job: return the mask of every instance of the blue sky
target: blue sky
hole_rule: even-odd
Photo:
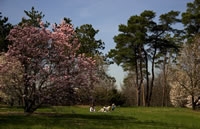
[[[166,13],[173,10],[184,12],[186,9],[186,4],[194,0],[0,0],[0,12],[2,12],[2,15],[8,17],[10,23],[15,24],[19,23],[24,15],[25,17],[24,10],[30,10],[33,5],[37,11],[41,11],[46,15],[44,19],[51,23],[60,23],[63,17],[67,17],[71,19],[75,27],[85,24],[92,24],[94,28],[100,30],[96,38],[101,40],[105,42],[105,50],[102,52],[107,53],[111,49],[115,47],[115,44],[113,40],[113,37],[118,34],[118,24],[126,24],[129,17],[133,15],[139,14],[145,10],[153,10],[158,16],[161,14]],[[121,68],[116,65],[111,65],[109,69],[109,74],[115,77],[117,81],[118,86],[123,82],[123,78],[125,74]]]

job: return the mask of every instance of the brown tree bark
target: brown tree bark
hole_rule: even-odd
[[[155,60],[155,58],[157,50],[157,48],[155,48],[152,60],[152,76],[150,88],[149,94],[148,105],[149,107],[150,105],[151,99],[153,90],[154,82],[155,74],[154,76],[155,72],[154,74]]]

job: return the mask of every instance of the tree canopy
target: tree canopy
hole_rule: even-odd
[[[54,30],[53,32],[49,30],[45,29],[45,25],[41,21],[40,28],[31,26],[23,26],[25,27],[18,26],[14,27],[10,32],[8,39],[13,43],[10,47],[6,55],[5,54],[6,58],[11,60],[6,63],[0,65],[0,72],[1,76],[5,76],[6,72],[14,62],[12,62],[12,58],[19,61],[24,72],[23,75],[23,85],[18,86],[12,85],[15,90],[14,92],[23,99],[24,103],[24,111],[30,113],[36,110],[41,104],[46,103],[52,100],[52,98],[54,102],[55,100],[59,101],[64,97],[73,95],[73,94],[77,88],[87,88],[92,87],[94,82],[96,81],[95,70],[95,62],[91,57],[87,57],[83,54],[78,54],[77,52],[79,49],[80,45],[77,39],[71,40],[73,35],[74,31],[71,25],[67,24],[61,24],[53,28]],[[6,86],[6,84],[2,86]]]
[[[81,44],[79,51],[79,53],[85,53],[87,57],[88,56],[93,56],[93,57],[98,54],[103,54],[99,51],[104,49],[104,42],[103,42],[100,40],[96,40],[95,38],[96,34],[100,31],[99,30],[95,30],[92,26],[91,24],[83,24],[85,25],[81,25],[81,26],[76,28],[76,32],[78,34],[76,35],[79,40],[79,41]]]

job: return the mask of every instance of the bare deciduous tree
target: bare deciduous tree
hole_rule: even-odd
[[[183,93],[185,94],[186,92],[186,96],[182,94],[183,95],[177,95],[176,93],[176,96],[182,96],[183,98],[187,96],[187,98],[191,98],[189,102],[188,100],[188,104],[191,104],[193,109],[195,109],[200,98],[200,75],[199,68],[200,70],[200,38],[198,37],[196,37],[193,41],[192,43],[184,45],[182,51],[180,52],[180,56],[178,59],[178,63],[174,68],[173,78],[173,82],[172,85],[178,88],[173,88],[180,91],[179,88],[183,89]],[[178,100],[180,101],[180,99]]]

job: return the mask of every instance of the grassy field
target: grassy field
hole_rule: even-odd
[[[126,108],[121,108],[123,107],[118,108],[113,112],[102,113],[98,112],[90,113],[89,111],[89,107],[82,107],[74,106],[72,107],[62,107],[42,108],[38,109],[35,113],[30,116],[24,116],[22,108],[16,108],[0,107],[0,129],[200,129],[200,112],[182,108],[147,108],[143,107],[137,108],[138,107]],[[100,107],[97,107],[96,110],[100,109]]]

